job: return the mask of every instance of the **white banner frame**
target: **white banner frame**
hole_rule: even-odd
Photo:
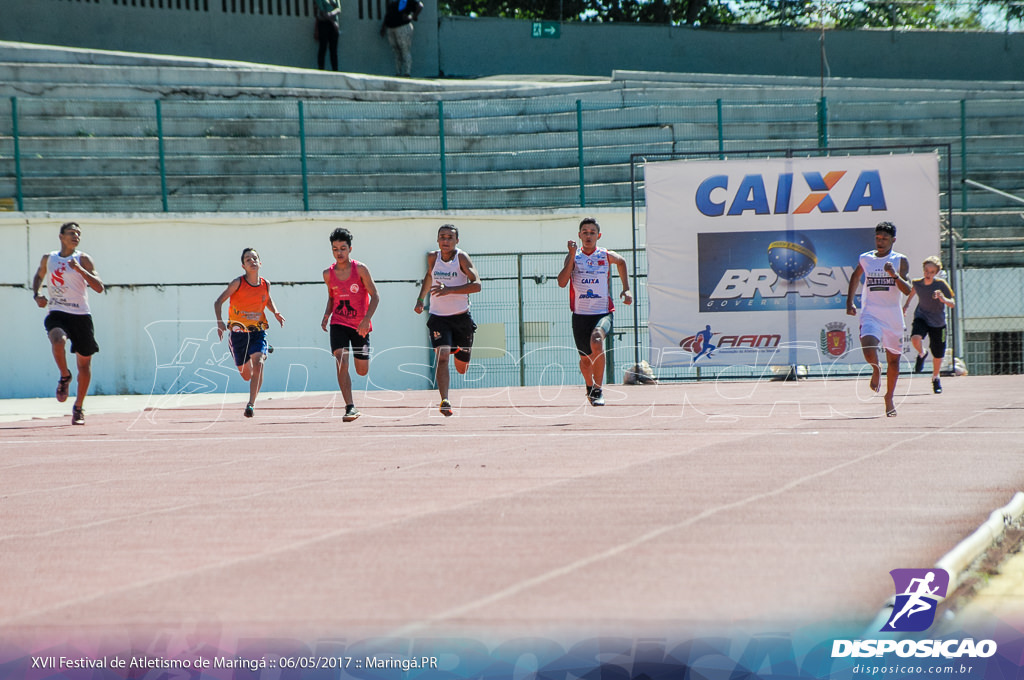
[[[661,367],[812,365],[861,362],[856,318],[845,315],[847,281],[861,252],[873,249],[873,228],[880,221],[891,221],[899,228],[894,249],[907,256],[912,277],[919,276],[922,259],[940,252],[939,231],[940,222],[938,153],[930,153],[725,160],[670,160],[645,163],[650,362]]]

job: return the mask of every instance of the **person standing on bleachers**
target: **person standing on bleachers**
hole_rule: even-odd
[[[341,10],[338,0],[315,0],[316,26],[316,37],[319,44],[317,60],[319,70],[325,70],[325,55],[329,50],[332,70],[338,72],[338,46],[340,31],[338,16]]]
[[[419,0],[388,0],[385,15],[380,31],[382,37],[386,36],[392,48],[395,60],[396,76],[401,77],[411,77],[412,59],[413,22],[417,20],[424,6]]]

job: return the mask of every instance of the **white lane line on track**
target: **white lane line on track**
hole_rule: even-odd
[[[644,542],[723,512],[784,493],[799,485],[885,453],[919,439],[930,436],[948,435],[941,427],[920,432],[876,451],[793,481],[776,489],[704,511],[686,521],[652,530],[628,542],[523,581],[486,596],[401,627],[388,635],[401,635],[410,633],[515,595],[528,589],[629,550]],[[372,531],[434,514],[436,509],[414,515],[404,515],[370,526],[343,529],[312,537],[257,554],[222,561],[186,571],[153,578],[77,598],[56,603],[0,620],[0,626],[15,625],[29,618],[168,582],[271,557],[298,550],[357,531]],[[581,475],[573,478],[563,478],[483,499],[488,503],[590,476]],[[592,431],[575,433],[554,432],[520,433],[547,438],[558,436],[594,436]],[[713,433],[746,438],[780,431],[773,429],[762,431],[738,431]],[[987,412],[983,409],[948,426],[957,427]],[[482,499],[473,499],[462,504],[445,508],[445,512],[476,505]],[[597,474],[604,474],[633,465],[633,461],[618,468],[606,468]],[[408,466],[410,469],[443,461],[432,460]],[[312,436],[287,436],[280,439],[319,439]],[[671,453],[657,458],[644,459],[645,464],[658,459],[680,455]],[[664,433],[622,432],[621,435],[644,435]],[[437,438],[436,431],[413,436]],[[453,436],[480,437],[479,433],[467,433]],[[160,514],[174,509],[169,508],[152,511]],[[704,437],[711,433],[686,433]],[[227,441],[237,441],[237,437],[223,437]],[[387,438],[395,435],[369,435]],[[246,497],[229,499],[236,502]],[[979,432],[964,432],[975,436]],[[209,441],[208,437],[196,441]],[[265,492],[249,495],[255,497]]]
[[[519,582],[485,596],[446,610],[416,622],[408,624],[388,633],[385,637],[400,637],[418,632],[434,624],[462,616],[473,611],[516,595],[536,586],[541,585],[607,559],[620,555],[667,533],[688,527],[712,516],[780,495],[808,482],[905,446],[913,441],[929,436],[945,435],[944,430],[938,428],[907,439],[902,439],[876,451],[791,481],[775,489],[705,510],[683,521],[651,530],[629,541]],[[976,413],[954,424],[956,427],[980,414]]]
[[[87,604],[107,597],[142,589],[172,581],[260,560],[294,551],[306,550],[313,545],[356,532],[371,532],[390,526],[436,514],[438,510],[432,509],[425,512],[397,517],[372,525],[341,529],[298,541],[256,554],[225,560],[186,571],[153,578],[104,591],[52,604],[0,620],[0,626],[15,625],[25,619],[71,607]],[[530,493],[581,479],[623,470],[635,465],[637,461],[629,461],[620,465],[569,478],[561,478],[481,499],[472,499],[460,504],[443,508],[445,512],[471,507],[482,502],[491,503],[526,493]],[[66,530],[77,531],[86,528],[123,520],[129,517],[120,517],[33,535],[38,536]],[[134,518],[198,506],[194,503],[175,508],[165,508],[130,516]],[[282,491],[279,487],[272,490],[232,498],[222,502],[234,502]],[[643,459],[644,464],[663,459],[678,456],[679,452],[671,452],[663,455]],[[409,465],[406,470],[455,459],[448,458]],[[335,483],[335,480],[319,480],[288,489],[293,490],[326,483]],[[460,455],[458,460],[464,460],[466,456]],[[748,433],[740,433],[745,439]]]
[[[251,464],[251,458],[239,458],[215,463],[159,472],[154,472],[130,476],[110,477],[56,487],[49,487],[41,489],[36,489],[5,493],[3,498],[8,499],[34,494],[61,492],[113,483],[129,481],[139,483],[155,478],[166,477],[178,474],[189,473],[221,467],[229,467],[240,463]],[[0,541],[7,537],[0,536]]]
[[[799,430],[781,430],[777,428],[758,430],[692,430],[688,431],[671,429],[621,430],[603,430],[591,428],[586,430],[533,432],[493,430],[459,433],[443,433],[444,438],[479,438],[488,434],[499,433],[513,435],[518,439],[530,437],[555,438],[593,437],[596,432],[602,436],[635,437],[663,437],[667,434],[677,437],[735,436],[739,434],[754,436],[804,434]],[[111,438],[95,439],[75,439],[74,443],[97,443],[101,444],[118,443],[143,444],[158,442],[238,442],[239,436],[221,437],[178,437],[115,439]],[[352,434],[353,439],[363,438],[369,439],[422,438],[436,440],[442,433],[433,431],[421,433],[406,432],[371,434]],[[338,434],[325,432],[321,435],[260,435],[260,440],[289,441],[312,441],[330,439]],[[28,444],[35,444],[48,447],[68,443],[67,439],[46,440],[34,439],[0,441],[0,446],[17,444],[22,447]],[[1009,430],[978,430],[944,431],[944,435],[953,436],[1006,435]],[[836,429],[828,431],[835,433],[851,432],[864,433],[863,425],[858,425],[848,428]],[[931,429],[919,430],[900,430],[901,435],[926,435],[935,431]],[[985,412],[977,412],[972,418]]]

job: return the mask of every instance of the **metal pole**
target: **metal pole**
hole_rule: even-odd
[[[960,109],[961,165],[961,213],[968,211],[968,200],[967,187],[965,183],[968,171],[967,162],[966,109],[967,103],[963,98],[960,102]],[[965,223],[963,226],[967,228]],[[964,235],[966,236],[966,228]]]
[[[520,386],[525,386],[525,327],[523,297],[523,272],[522,263],[523,253],[517,253],[517,282],[518,310],[519,364]]]
[[[580,207],[586,207],[585,192],[583,132],[582,121],[582,102],[578,98],[576,101],[577,127],[578,155]]]
[[[161,100],[155,100],[157,123],[158,147],[161,188],[161,199],[163,212],[169,212],[166,172],[166,162],[162,114],[162,104]]]
[[[822,96],[818,104],[818,144],[819,148],[828,149],[828,126],[827,122],[828,112],[827,97]]]
[[[951,145],[946,145],[946,181],[948,237],[950,264],[950,280],[958,284],[959,267],[957,261],[957,253],[952,224],[952,172]],[[955,369],[955,360],[959,346],[958,335],[961,325],[957,316],[958,310],[962,310],[962,305],[958,304],[950,314],[951,330],[950,337],[954,360],[953,364]],[[962,287],[958,288],[962,291]]]
[[[16,197],[19,212],[24,212],[24,204],[22,182],[22,174],[20,158],[20,146],[18,126],[17,97],[11,96],[12,126],[12,133],[14,148],[15,169],[16,181]]]
[[[302,186],[303,192],[303,210],[309,212],[308,165],[306,139],[304,121],[304,104],[302,100],[298,100],[298,115],[301,157]]]
[[[609,384],[614,382],[614,331],[606,336],[605,359],[605,364],[606,370],[604,378],[605,384]]]
[[[973,187],[980,188],[1003,197],[1020,203],[1024,203],[1024,198],[1019,197],[976,181],[968,179],[963,179],[962,183]]]
[[[725,160],[724,147],[724,136],[723,111],[722,98],[716,99],[717,117],[718,147],[719,151],[719,160]]]
[[[636,164],[634,155],[631,159],[630,167],[631,189],[632,237],[633,291],[633,308],[634,354],[635,364],[640,364],[639,309],[640,300],[638,287],[637,248],[637,220],[636,179],[635,172]]]
[[[439,142],[440,148],[440,172],[441,176],[442,208],[446,211],[448,208],[446,169],[445,135],[444,116],[444,102],[439,99],[438,105]]]

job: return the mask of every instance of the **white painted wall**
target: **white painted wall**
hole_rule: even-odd
[[[4,359],[0,359],[0,398],[52,396],[58,375],[42,325],[46,313],[32,302],[30,284],[43,254],[58,248],[59,224],[72,219],[81,223],[83,234],[81,249],[92,256],[109,291],[90,298],[101,351],[94,359],[93,394],[164,394],[194,382],[188,391],[247,391],[232,364],[226,342],[217,344],[212,303],[231,279],[241,274],[240,255],[244,246],[256,247],[263,259],[262,275],[272,282],[271,293],[287,321],[283,329],[275,325],[268,334],[275,351],[268,363],[264,391],[334,390],[337,386],[327,335],[319,327],[327,299],[321,271],[333,262],[328,235],[336,226],[344,226],[354,233],[353,257],[368,264],[382,296],[371,337],[374,354],[367,383],[355,382],[357,388],[427,389],[430,351],[423,318],[413,312],[419,281],[425,272],[425,254],[436,245],[436,228],[447,221],[459,226],[462,246],[469,254],[562,251],[583,216],[594,215],[603,224],[602,246],[625,249],[633,245],[629,209],[592,211],[549,211],[541,213],[453,213],[443,217],[433,213],[371,214],[166,214],[103,215],[11,214],[0,216],[0,304],[6,323]]]

